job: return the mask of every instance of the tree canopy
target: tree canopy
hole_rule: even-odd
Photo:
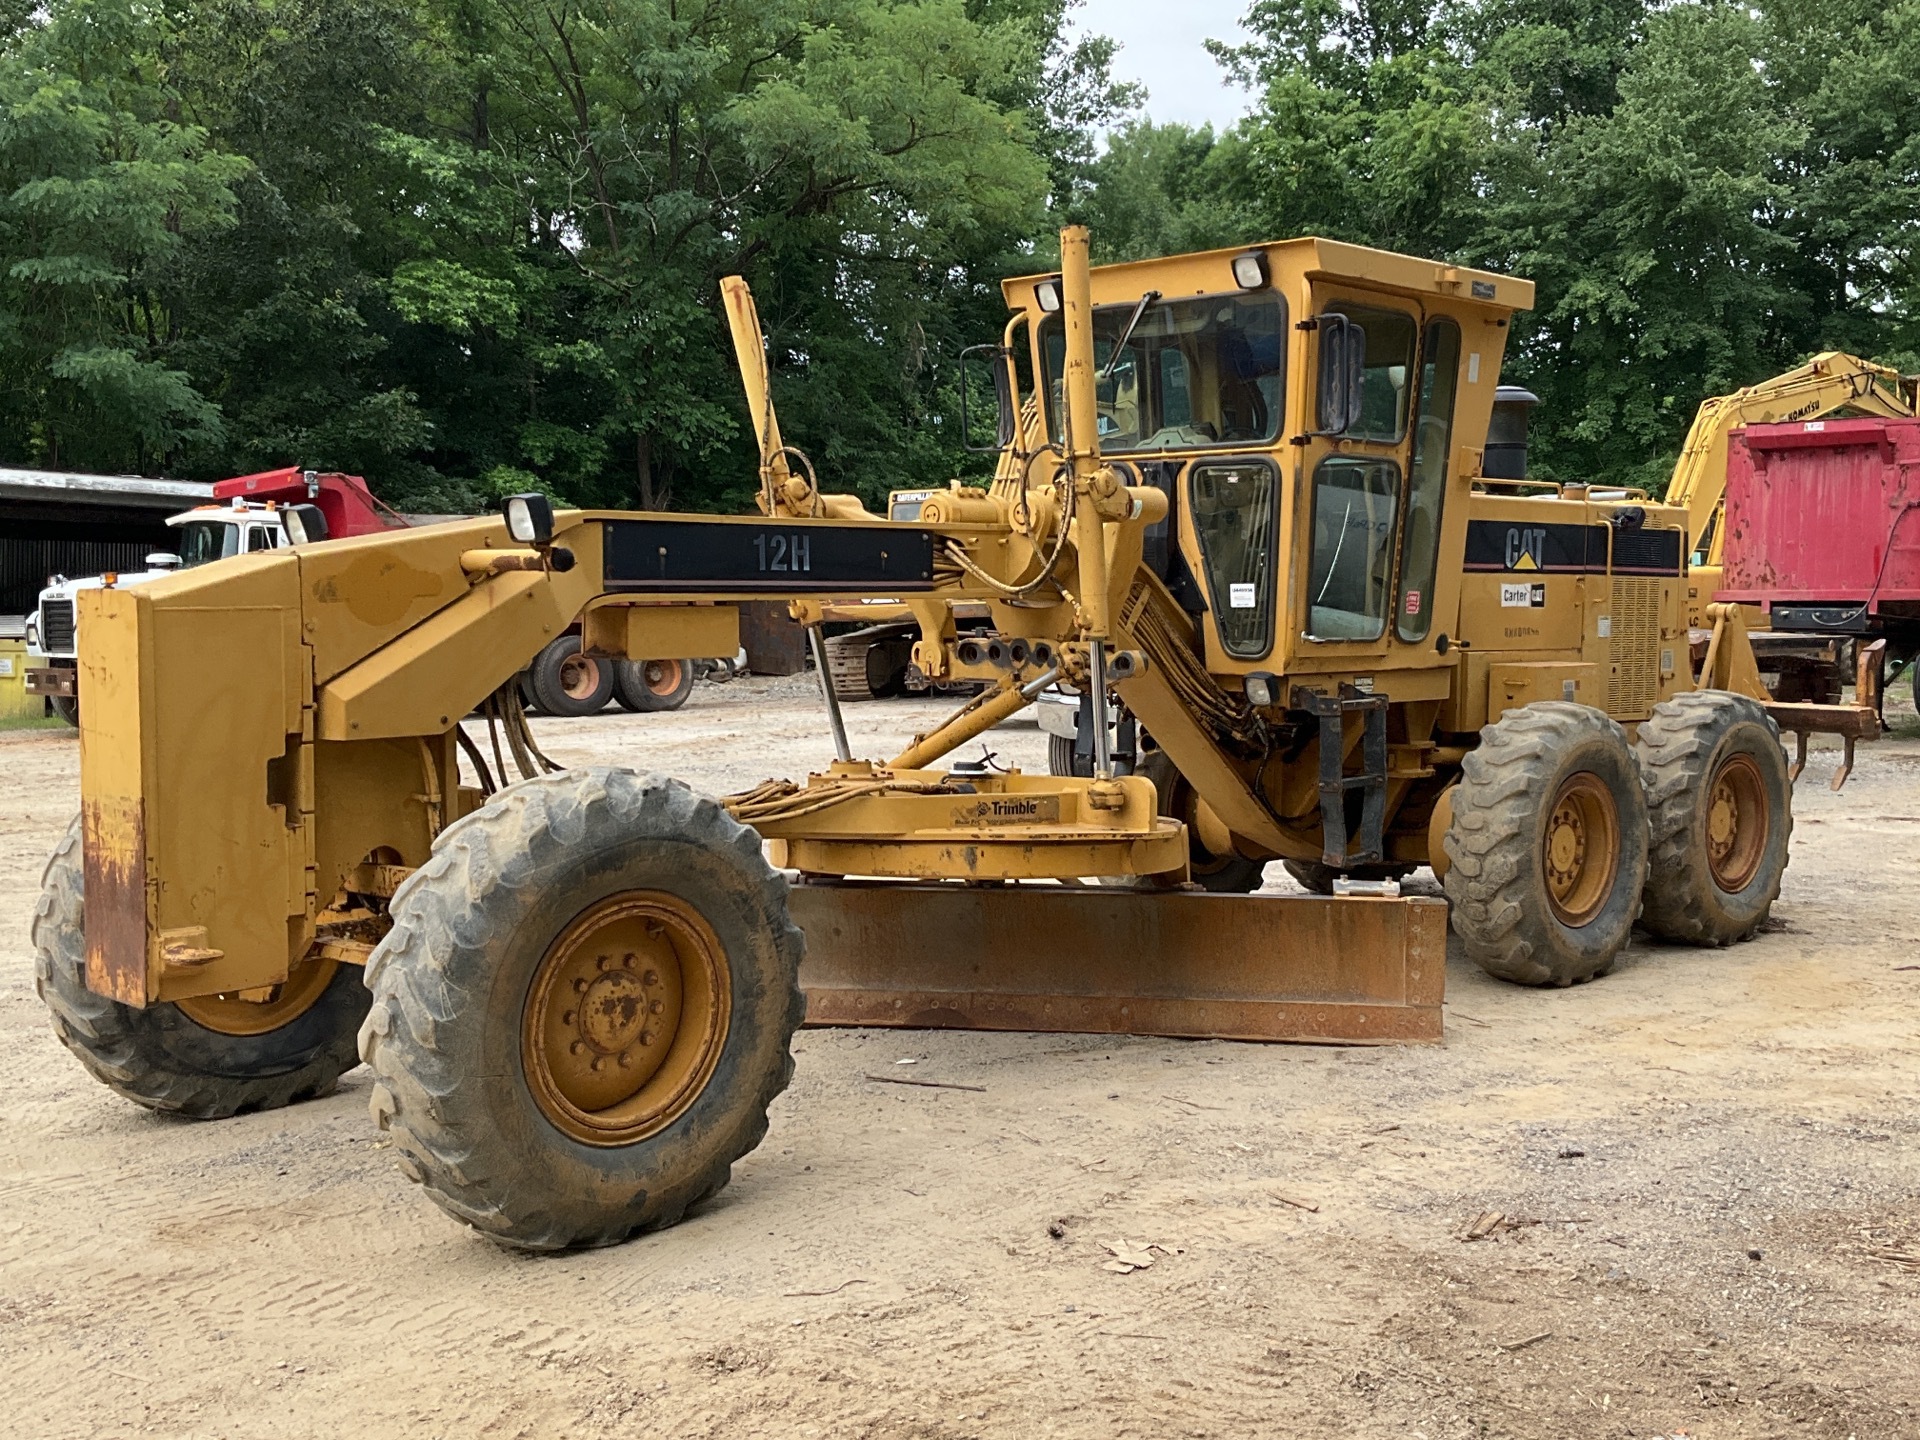
[[[465,509],[534,485],[578,503],[735,509],[748,503],[752,445],[717,302],[721,275],[746,273],[765,319],[784,429],[836,486],[878,493],[965,472],[955,421],[956,351],[999,333],[999,278],[1048,263],[1053,228],[1070,215],[1093,223],[1097,260],[1317,233],[1523,274],[1539,282],[1539,307],[1517,327],[1509,373],[1541,394],[1536,457],[1550,473],[1632,484],[1663,479],[1697,401],[1837,347],[1920,369],[1920,0],[1760,0],[1742,7],[1692,0],[1254,0],[1245,44],[1216,52],[1257,97],[1248,117],[1226,132],[1149,122],[1139,90],[1113,81],[1111,42],[1073,29],[1066,0],[0,0],[0,462],[208,477],[291,463],[353,470],[408,508]]]

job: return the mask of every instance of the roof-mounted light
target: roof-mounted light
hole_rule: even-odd
[[[1050,279],[1036,283],[1035,290],[1036,301],[1043,312],[1050,313],[1058,312],[1061,307],[1061,294],[1058,279]]]
[[[1232,272],[1237,285],[1244,290],[1255,290],[1265,288],[1270,282],[1266,256],[1263,251],[1250,251],[1234,257],[1231,263]]]

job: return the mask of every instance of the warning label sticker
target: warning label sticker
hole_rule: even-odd
[[[1546,601],[1546,587],[1544,583],[1502,583],[1500,588],[1501,594],[1501,605],[1506,608],[1544,608]]]
[[[1232,583],[1229,587],[1229,607],[1236,609],[1257,609],[1256,586],[1251,583]]]

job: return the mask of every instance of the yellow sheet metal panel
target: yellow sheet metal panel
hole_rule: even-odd
[[[394,530],[336,540],[299,551],[306,640],[314,648],[316,676],[323,682],[405,633],[432,614],[468,594],[469,581],[458,562],[463,551],[478,548],[516,548],[499,516]],[[589,527],[590,531],[597,571],[598,527]],[[562,515],[557,527],[576,521],[578,516]],[[574,544],[570,534],[556,543]]]
[[[1488,714],[1493,716],[1540,701],[1568,700],[1587,705],[1600,705],[1605,702],[1598,665],[1565,661],[1528,662],[1492,664],[1489,675]]]
[[[150,726],[150,605],[140,591],[106,590],[80,593],[79,604],[85,639],[78,662],[89,698],[80,727],[84,871],[87,900],[87,982],[90,989],[128,1004],[144,1005],[149,997],[150,965],[149,929],[153,917],[148,823],[150,760],[155,745]]]
[[[571,625],[598,585],[598,562],[566,573],[514,572],[492,577],[420,621],[399,638],[322,683],[319,694],[317,733],[325,741],[442,734],[533,658],[543,645]]]
[[[285,553],[245,557],[126,589],[81,594],[82,792],[89,905],[89,985],[127,1003],[144,1004],[161,994],[163,969],[192,974],[203,991],[266,983],[287,973],[289,919],[305,911],[303,843],[275,794],[276,770],[300,737],[306,659],[297,641],[298,562]]]
[[[582,617],[582,647],[588,654],[620,656],[636,660],[732,658],[740,648],[739,610],[736,606],[633,604],[609,603],[590,607]]]

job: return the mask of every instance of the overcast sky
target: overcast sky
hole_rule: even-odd
[[[1209,37],[1234,42],[1243,37],[1238,22],[1249,0],[1088,0],[1073,16],[1080,31],[1110,35],[1120,44],[1114,67],[1117,78],[1142,83],[1150,90],[1146,110],[1158,122],[1213,123],[1217,128],[1232,124],[1246,108],[1246,94],[1226,84],[1220,68],[1203,47]]]

